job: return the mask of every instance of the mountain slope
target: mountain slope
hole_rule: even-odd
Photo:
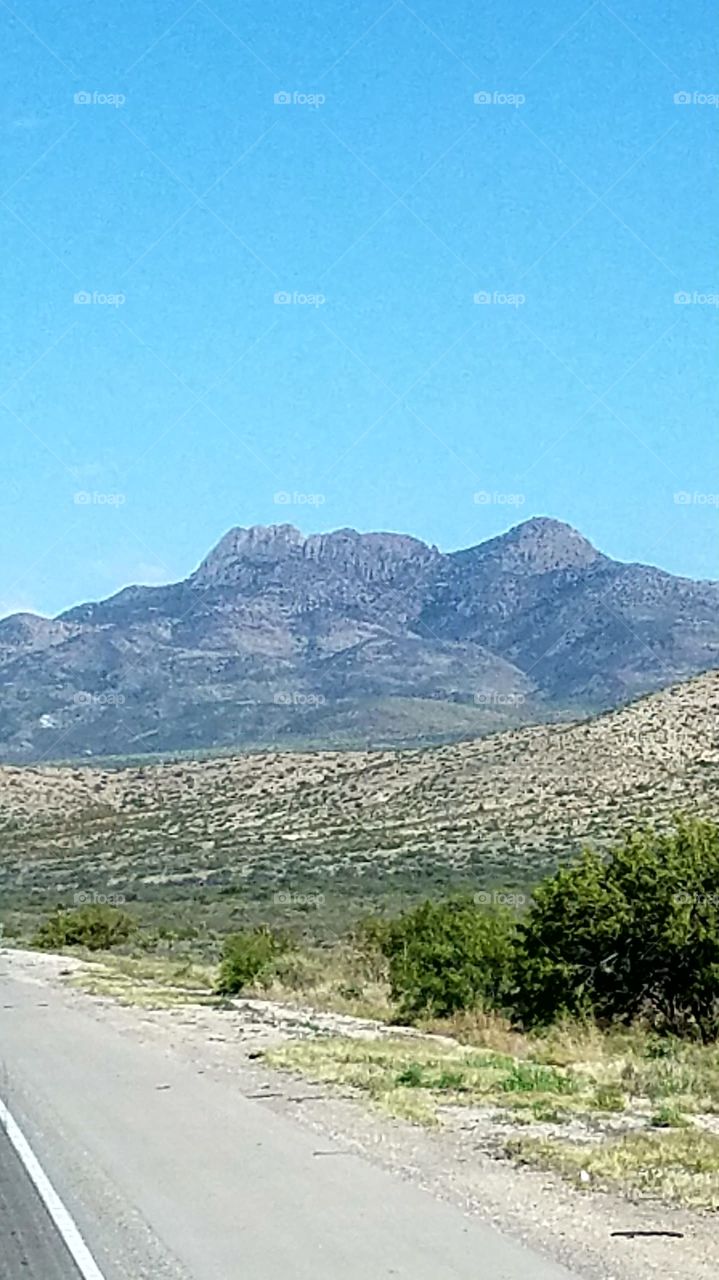
[[[420,621],[443,639],[471,640],[499,653],[531,677],[549,700],[586,702],[594,706],[612,706],[636,695],[719,665],[719,584],[679,578],[649,566],[619,563],[599,553],[573,529],[556,521],[534,519],[487,543],[449,556],[450,565],[426,604]]]
[[[13,761],[255,745],[423,743],[480,734],[508,724],[565,718],[571,709],[613,707],[636,695],[719,665],[719,583],[695,583],[646,566],[613,562],[567,524],[536,517],[481,545],[447,555],[409,536],[344,530],[305,537],[290,525],[231,530],[185,581],[163,587],[129,587],[105,601],[81,605],[52,620],[22,614],[0,621],[0,758]]]

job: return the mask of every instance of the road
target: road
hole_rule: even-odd
[[[24,1280],[78,1280],[78,1271],[20,1159],[2,1128],[0,1128],[0,1274],[8,1280],[23,1276]]]
[[[9,963],[0,956],[0,1094],[82,1235],[105,1280],[413,1280],[578,1280],[570,1272],[498,1234],[492,1227],[379,1168],[242,1093],[233,1078],[202,1075],[190,1061],[155,1043],[137,1042],[92,1015],[90,1003],[63,1001],[40,985],[11,976]],[[78,1280],[64,1246],[3,1133],[0,1137],[0,1275],[6,1280]],[[35,1270],[21,1264],[16,1231]]]

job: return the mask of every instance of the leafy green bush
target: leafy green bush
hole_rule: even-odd
[[[719,1034],[719,828],[709,821],[677,819],[673,831],[662,835],[646,827],[631,834],[606,857],[588,850],[573,864],[539,884],[526,921],[520,926],[515,1007],[525,1025],[546,1025],[564,1014],[587,1014],[601,1021],[629,1022],[643,1016],[656,1030],[713,1041]]]
[[[441,1017],[482,1005],[501,1008],[510,989],[513,960],[514,918],[504,910],[490,911],[477,906],[471,897],[462,896],[435,903],[428,901],[390,922],[380,935],[379,942],[388,963],[390,989],[401,1018],[414,1019],[422,1015]]]
[[[216,991],[222,995],[236,994],[256,982],[266,980],[272,974],[275,961],[288,950],[288,940],[263,926],[255,929],[228,935],[224,942]]]
[[[131,917],[127,913],[109,906],[98,904],[89,904],[75,909],[65,910],[59,909],[44,922],[33,940],[33,946],[47,950],[58,950],[71,946],[81,946],[93,951],[106,950],[128,941],[136,926]]]

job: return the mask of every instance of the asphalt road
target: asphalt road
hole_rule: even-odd
[[[6,1280],[80,1280],[79,1274],[42,1201],[4,1130],[0,1126],[0,1275]]]
[[[10,976],[8,963],[0,956],[0,1093],[82,1234],[105,1280],[402,1280],[577,1280],[576,1276],[503,1237],[491,1227],[369,1163],[241,1093],[232,1078],[208,1076],[167,1048],[126,1038],[84,1006],[54,998],[42,987]],[[59,1235],[55,1237],[35,1191],[4,1138],[0,1146],[0,1275],[6,1280],[77,1280]],[[31,1258],[31,1271],[21,1262],[23,1247]]]

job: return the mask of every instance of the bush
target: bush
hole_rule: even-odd
[[[479,1006],[502,1007],[510,989],[513,960],[514,921],[509,912],[501,911],[491,912],[477,906],[471,897],[457,897],[436,903],[429,901],[391,921],[380,935],[380,946],[389,963],[389,978],[392,996],[397,1003],[399,1016],[410,1020],[422,1015],[442,1017]]]
[[[607,858],[587,850],[577,862],[542,882],[534,894],[533,905],[519,932],[516,1008],[525,1025],[545,1025],[564,1014],[587,1014],[601,1021],[647,1019],[656,1030],[712,1041],[719,1035],[719,828],[709,821],[677,819],[674,830],[664,835],[647,828],[633,832]]]
[[[275,961],[288,950],[288,940],[262,926],[255,929],[229,935],[224,942],[216,991],[222,995],[234,995],[256,982],[266,980],[272,975]]]
[[[107,950],[127,941],[136,928],[134,921],[128,914],[113,907],[89,904],[72,910],[59,909],[43,923],[32,942],[34,946],[47,950],[58,950],[71,946],[82,946],[92,951]]]

